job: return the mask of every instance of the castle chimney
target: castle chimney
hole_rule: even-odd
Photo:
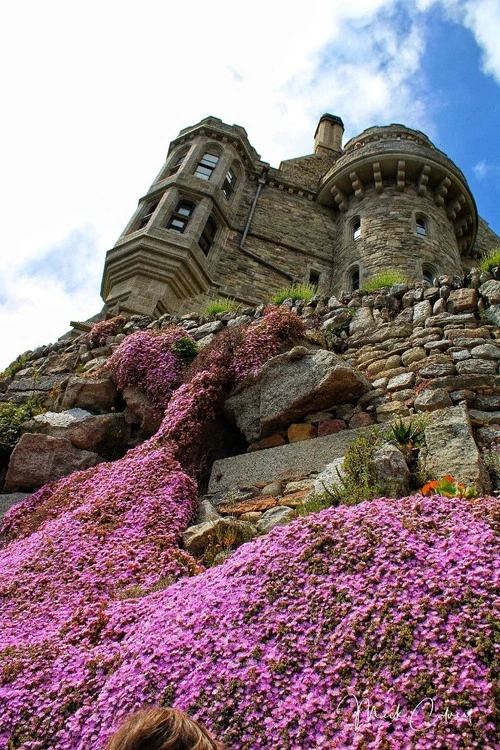
[[[330,154],[333,152],[338,153],[342,151],[342,138],[344,131],[344,126],[340,117],[326,113],[320,119],[315,132],[314,141],[314,153],[319,153]]]

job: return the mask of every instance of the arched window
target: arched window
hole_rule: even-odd
[[[315,271],[311,270],[309,274],[309,284],[316,289],[317,289],[319,284],[320,278],[320,273]]]
[[[184,149],[176,154],[174,154],[168,166],[167,176],[173,175],[178,172],[181,166],[184,161],[187,154],[188,149]]]
[[[135,231],[142,229],[147,226],[155,211],[159,204],[159,198],[157,200],[147,203],[146,208],[144,212],[140,218],[137,226]]]
[[[352,239],[355,241],[360,239],[361,237],[361,220],[359,216],[358,216],[353,219],[352,224]]]
[[[213,153],[206,152],[201,159],[198,164],[195,170],[194,175],[201,179],[208,181],[211,177],[216,167],[219,160],[219,156]]]
[[[417,214],[415,218],[415,228],[417,236],[422,237],[427,237],[428,233],[428,222],[426,217],[421,214]]]
[[[355,268],[351,270],[350,283],[350,291],[352,292],[358,290],[360,286],[360,275],[359,268],[355,266]]]
[[[433,287],[434,279],[438,274],[437,270],[432,266],[425,264],[422,269],[422,274],[423,280]]]

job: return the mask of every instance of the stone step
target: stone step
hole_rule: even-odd
[[[373,427],[364,427],[343,431],[327,436],[253,452],[214,461],[208,491],[211,494],[236,487],[251,486],[259,482],[269,482],[278,478],[287,479],[315,472],[320,472],[335,459],[343,457],[349,444],[361,435],[370,433]]]

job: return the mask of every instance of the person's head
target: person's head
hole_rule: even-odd
[[[140,711],[130,716],[110,739],[106,750],[223,750],[222,745],[212,738],[206,729],[183,712],[172,708],[154,708]]]

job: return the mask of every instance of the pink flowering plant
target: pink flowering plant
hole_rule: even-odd
[[[493,498],[475,500],[413,497],[396,500],[382,499],[307,516],[239,548],[222,566],[204,571],[182,547],[181,535],[197,511],[197,487],[189,473],[192,448],[214,416],[227,390],[237,378],[257,373],[259,366],[297,336],[299,327],[271,312],[266,318],[214,345],[171,396],[158,434],[113,463],[104,463],[47,485],[8,512],[2,530],[5,542],[0,551],[0,747],[9,750],[104,750],[108,737],[127,714],[145,705],[175,705],[202,720],[232,750],[275,747],[284,750],[445,748],[449,750],[499,748],[495,733],[495,681],[499,668],[495,634],[498,624],[498,502]],[[268,343],[258,351],[256,328]]]
[[[179,386],[184,369],[196,355],[197,346],[190,336],[182,329],[173,326],[161,331],[148,330],[135,332],[128,336],[111,356],[103,369],[109,373],[121,391],[128,386],[138,386],[149,395],[156,406],[164,411],[174,389]]]
[[[119,315],[112,318],[95,323],[87,334],[83,338],[84,343],[88,344],[91,349],[103,346],[106,344],[108,337],[115,335],[120,332],[127,319],[123,315]]]

